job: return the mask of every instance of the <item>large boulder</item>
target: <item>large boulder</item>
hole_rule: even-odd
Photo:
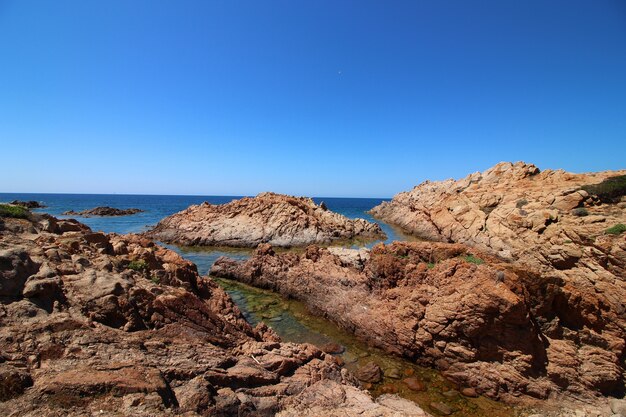
[[[220,205],[206,203],[191,206],[187,209],[163,219],[147,235],[157,240],[189,246],[193,245],[212,246],[256,247],[263,242],[282,247],[303,246],[311,243],[326,244],[337,241],[344,241],[357,239],[370,240],[384,239],[385,235],[379,225],[362,219],[350,219],[316,204],[309,198],[290,196],[272,193],[262,193],[253,198],[244,198]]]

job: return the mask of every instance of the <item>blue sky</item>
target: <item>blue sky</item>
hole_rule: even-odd
[[[576,172],[626,168],[626,3],[620,0],[506,1],[155,1],[14,1],[0,0],[0,192],[44,192],[247,195],[269,190],[297,195],[387,197],[427,179],[457,178],[505,160],[534,162],[541,168],[562,168]]]

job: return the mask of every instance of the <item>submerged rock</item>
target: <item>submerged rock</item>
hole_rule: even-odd
[[[125,209],[121,209],[104,206],[77,212],[72,210],[64,212],[63,215],[70,215],[86,217],[95,216],[120,216],[133,215],[144,211],[136,208]]]
[[[327,416],[345,411],[345,415],[399,415],[403,416],[426,415],[415,404],[396,399],[402,407],[376,402],[365,392],[358,389],[356,379],[331,356],[308,344],[281,343],[276,335],[263,324],[252,329],[230,298],[213,280],[199,276],[194,264],[140,236],[96,233],[74,220],[58,220],[51,216],[33,215],[31,219],[6,219],[7,226],[0,234],[0,407],[4,415],[40,416],[45,415],[212,415],[299,415],[305,405]],[[322,396],[327,393],[336,393],[331,400]]]
[[[383,372],[380,366],[373,362],[369,362],[363,366],[358,368],[353,374],[361,381],[369,383],[377,383],[381,381],[383,376]]]
[[[194,205],[159,222],[155,228],[145,235],[161,241],[185,245],[248,247],[256,247],[263,242],[282,247],[303,246],[311,243],[326,244],[336,241],[359,239],[368,240],[384,239],[385,235],[378,224],[369,222],[363,219],[351,219],[315,204],[311,198],[295,197],[272,193],[262,193],[253,198],[248,197],[220,205],[213,205],[206,203]]]

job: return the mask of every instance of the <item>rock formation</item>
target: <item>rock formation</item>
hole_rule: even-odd
[[[77,212],[73,210],[64,212],[63,215],[76,216],[86,217],[95,216],[122,216],[131,215],[142,212],[144,211],[136,208],[125,209],[121,209],[104,206]]]
[[[318,415],[342,415],[401,416],[426,415],[414,404],[394,396],[382,396],[374,402],[367,393],[357,388],[354,378],[330,356],[311,345],[280,343],[276,335],[262,323],[253,329],[245,321],[234,303],[214,281],[199,276],[194,264],[140,236],[95,233],[75,220],[59,220],[47,215],[31,215],[29,219],[4,218],[0,226],[0,416],[125,415],[203,415],[220,416],[243,415],[303,415],[314,409]]]
[[[271,193],[262,193],[253,198],[244,198],[221,205],[212,205],[207,203],[191,206],[185,210],[164,219],[151,231],[147,235],[157,240],[184,245],[255,247],[261,243],[267,243],[282,247],[303,246],[311,243],[326,244],[336,241],[359,239],[368,240],[384,239],[385,235],[377,224],[361,219],[352,220],[317,205],[310,198],[294,197]]]
[[[28,201],[14,200],[9,204],[20,206],[23,207],[30,209],[35,208],[44,208],[47,207],[43,204],[37,201],[32,200]]]
[[[616,236],[605,236],[601,247],[618,248],[622,251],[607,256],[604,268],[615,270],[613,282],[603,282],[606,293],[583,288],[574,289],[564,276],[556,274],[545,276],[522,265],[507,262],[485,252],[460,244],[421,242],[395,242],[390,245],[377,244],[371,251],[308,247],[304,253],[275,253],[269,245],[261,245],[251,259],[239,262],[223,257],[214,264],[211,274],[279,292],[284,295],[304,301],[312,312],[325,316],[366,341],[387,351],[439,369],[462,389],[467,388],[490,397],[510,400],[523,394],[538,398],[553,398],[562,394],[591,401],[599,394],[624,394],[624,308],[623,256],[624,238]]]

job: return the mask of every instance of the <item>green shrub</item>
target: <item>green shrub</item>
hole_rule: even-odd
[[[428,263],[427,264],[428,269],[431,269],[435,267],[435,263],[430,262]]]
[[[464,257],[465,262],[466,261],[477,265],[483,264],[484,262],[485,261],[471,254],[469,254]]]
[[[619,201],[622,196],[626,195],[626,175],[622,175],[620,176],[610,177],[598,184],[588,185],[582,186],[581,189],[592,195],[596,195],[603,203],[614,203]]]
[[[15,218],[28,218],[30,213],[26,208],[19,206],[10,205],[6,204],[0,204],[0,217]]]
[[[134,260],[136,261],[131,261],[127,266],[127,268],[136,271],[143,272],[141,271],[145,271],[149,268],[148,267],[147,263],[143,260]]]
[[[158,284],[160,283],[160,278],[158,276],[154,275],[152,275],[151,278],[150,278],[153,283]]]
[[[606,234],[617,235],[622,234],[620,233],[626,232],[626,225],[622,224],[617,224],[612,227],[607,229],[605,232]]]
[[[582,217],[586,216],[589,214],[586,208],[580,207],[572,210],[572,214],[575,216]]]

